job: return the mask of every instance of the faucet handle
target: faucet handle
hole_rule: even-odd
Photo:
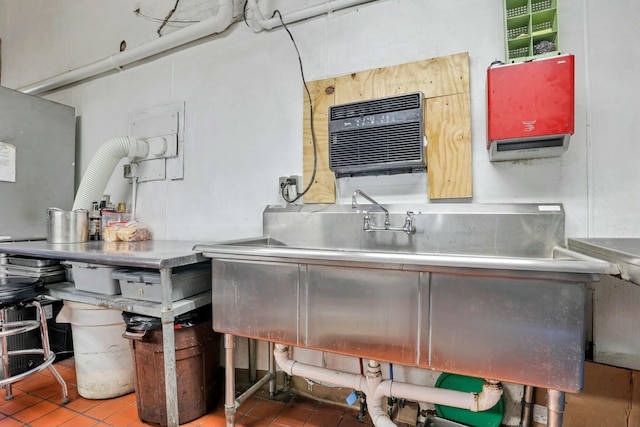
[[[407,211],[407,215],[405,219],[405,223],[402,229],[405,233],[409,234],[413,234],[416,232],[416,228],[413,224],[413,216],[411,216],[416,214],[416,212],[411,211]]]

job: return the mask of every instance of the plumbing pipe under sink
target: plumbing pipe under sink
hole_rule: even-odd
[[[420,402],[427,402],[465,409],[475,412],[490,409],[497,403],[502,395],[502,386],[499,381],[485,380],[481,393],[473,393],[422,386],[388,380],[382,380],[382,375],[379,363],[370,359],[365,375],[347,373],[297,362],[288,357],[288,346],[276,343],[274,353],[275,360],[280,369],[289,375],[309,378],[313,380],[322,381],[363,392],[367,398],[370,417],[376,427],[397,427],[383,408],[385,397],[390,396]]]

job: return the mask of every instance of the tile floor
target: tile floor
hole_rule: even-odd
[[[140,421],[138,417],[135,393],[108,400],[90,400],[80,397],[77,392],[74,359],[70,358],[56,363],[56,368],[67,382],[70,400],[66,405],[62,405],[60,399],[60,388],[48,370],[32,375],[13,385],[14,398],[8,401],[4,399],[4,390],[0,390],[0,426],[5,427],[132,427],[150,425]],[[268,399],[268,393],[259,392],[243,402],[236,414],[236,427],[364,427],[373,425],[368,417],[362,422],[357,419],[357,409],[324,403],[299,395],[281,393],[275,400]],[[184,425],[191,427],[226,427],[223,403],[221,400],[214,410],[200,418]]]

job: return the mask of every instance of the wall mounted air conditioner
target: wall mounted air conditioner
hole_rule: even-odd
[[[422,172],[426,171],[426,164],[423,146],[424,137],[423,108],[423,94],[419,92],[406,94],[351,103],[329,107],[329,166],[338,177],[345,176]]]
[[[574,132],[574,55],[560,55],[526,62],[493,66],[487,70],[488,134],[487,147],[491,161],[538,158],[559,156],[567,150],[570,137]]]

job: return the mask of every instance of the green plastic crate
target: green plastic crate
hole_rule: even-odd
[[[506,63],[520,62],[532,59],[560,54],[558,35],[557,0],[504,0],[505,41],[506,45]]]

